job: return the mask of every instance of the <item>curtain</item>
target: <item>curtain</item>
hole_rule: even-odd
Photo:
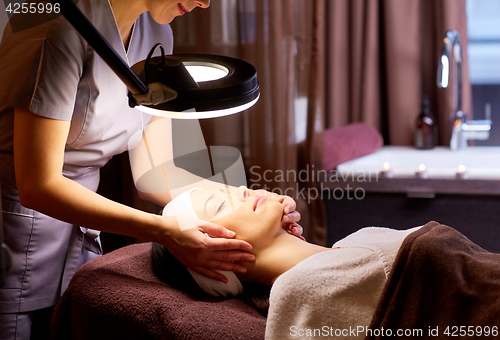
[[[449,145],[451,123],[448,115],[453,109],[453,88],[438,89],[436,83],[438,57],[441,49],[441,44],[447,30],[456,29],[461,34],[464,62],[464,111],[471,115],[471,88],[468,80],[465,0],[213,0],[209,9],[198,9],[174,20],[172,26],[174,33],[174,53],[209,53],[230,56],[245,60],[257,68],[261,97],[255,106],[245,112],[226,117],[200,121],[207,145],[222,145],[237,147],[243,155],[249,186],[287,194],[297,201],[305,236],[310,242],[326,244],[327,221],[313,169],[322,169],[323,149],[322,131],[355,122],[363,122],[375,127],[382,133],[386,145],[412,145],[416,118],[419,112],[423,92],[429,95],[432,110],[438,121],[440,145]],[[147,210],[157,209],[139,201],[131,183],[126,181],[128,188],[123,190],[125,203]],[[305,178],[296,175],[305,170]],[[123,166],[128,167],[127,161],[122,161]]]
[[[321,242],[308,225],[323,217],[321,202],[310,198],[318,193],[306,189],[315,187],[314,182],[304,177],[304,181],[298,180],[298,151],[300,139],[297,134],[306,134],[307,127],[314,126],[314,121],[321,122],[324,109],[324,0],[213,0],[207,10],[198,9],[181,18],[176,18],[172,24],[174,35],[174,53],[202,53],[221,54],[245,60],[257,68],[261,97],[257,104],[245,112],[231,116],[200,121],[207,145],[223,145],[237,147],[242,153],[247,172],[248,186],[257,189],[264,189],[293,197],[298,204],[298,211],[302,214],[301,225],[306,229],[305,236],[311,241]],[[305,153],[309,163],[312,159],[311,153]]]
[[[465,5],[466,0],[327,0],[327,69],[327,109],[325,113],[326,127],[338,127],[351,122],[364,122],[377,128],[382,132],[386,144],[395,145],[412,145],[416,118],[419,112],[423,93],[429,94],[431,104],[431,108],[438,122],[439,145],[449,145],[451,130],[450,113],[453,109],[453,90],[451,85],[446,89],[439,89],[436,84],[438,58],[446,31],[453,29],[459,30],[463,47],[464,83],[464,111],[471,115],[471,87],[468,79],[467,60],[467,35]]]

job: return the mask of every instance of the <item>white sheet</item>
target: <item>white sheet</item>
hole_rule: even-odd
[[[266,339],[301,339],[336,338],[363,339],[365,335],[400,246],[406,236],[419,228],[401,231],[385,228],[370,227],[359,230],[333,245],[332,250],[313,255],[279,277],[271,289],[270,308],[266,328]]]

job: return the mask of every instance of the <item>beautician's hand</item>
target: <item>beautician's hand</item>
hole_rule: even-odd
[[[255,261],[255,256],[249,253],[252,249],[251,245],[245,241],[234,239],[235,233],[219,225],[199,220],[190,219],[181,217],[179,220],[181,227],[171,231],[165,245],[170,252],[185,266],[208,277],[216,279],[227,283],[227,278],[214,270],[232,271],[242,273],[246,273],[246,268],[239,264],[233,263],[236,261]]]
[[[292,198],[288,196],[280,195],[264,190],[251,190],[254,194],[264,195],[269,198],[278,201],[283,204],[283,210],[282,225],[285,230],[291,234],[304,240],[306,239],[302,235],[303,229],[297,222],[300,220],[301,216],[299,212],[295,210],[296,208],[296,202]]]

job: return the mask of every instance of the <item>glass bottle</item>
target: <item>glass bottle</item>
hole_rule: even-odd
[[[436,126],[434,117],[430,109],[430,103],[427,94],[424,94],[421,107],[421,111],[416,120],[415,139],[415,147],[419,149],[431,149],[435,147],[436,142],[435,137],[436,131]]]

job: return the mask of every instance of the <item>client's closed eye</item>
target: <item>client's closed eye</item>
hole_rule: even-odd
[[[219,206],[216,212],[216,214],[220,213],[220,212],[222,209],[226,201],[225,199]]]
[[[198,190],[193,191],[192,196],[193,207],[198,217],[199,218],[208,221],[219,219],[233,212],[245,203],[245,202],[249,196],[248,189],[245,186],[237,191],[232,191],[220,189]]]
[[[206,216],[211,220],[222,217],[224,215],[232,211],[227,211],[227,207],[226,200],[227,202],[227,197],[221,197],[217,195],[218,196],[212,196],[210,197],[208,203],[207,201]]]

